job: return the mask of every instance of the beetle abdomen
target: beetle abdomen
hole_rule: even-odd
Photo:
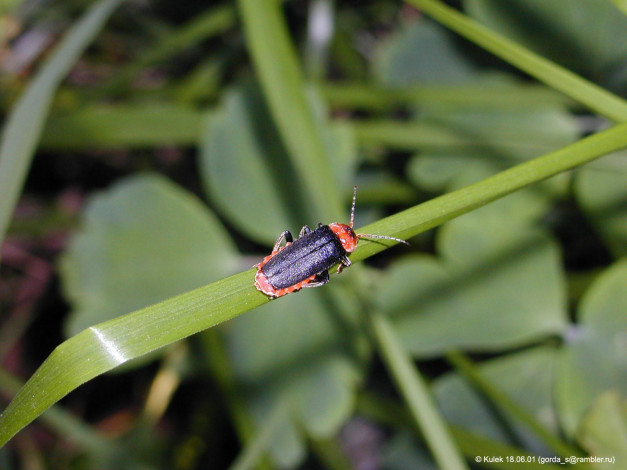
[[[303,236],[281,250],[264,264],[262,269],[269,282],[277,289],[290,287],[312,276],[327,270],[337,263],[341,257],[347,254],[338,239],[328,226],[321,226],[312,232]]]

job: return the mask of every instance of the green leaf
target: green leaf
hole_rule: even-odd
[[[556,384],[556,400],[562,425],[567,435],[573,435],[585,412],[599,395],[608,390],[615,389],[624,395],[627,394],[627,348],[625,340],[627,333],[627,259],[623,259],[606,270],[594,283],[585,294],[579,307],[577,317],[578,323],[566,337],[567,342],[561,354],[557,371]]]
[[[4,126],[0,140],[0,186],[4,195],[0,199],[0,241],[3,240],[25,179],[45,122],[52,99],[60,82],[74,65],[84,50],[98,32],[115,8],[120,4],[122,0],[101,0],[93,5],[65,36],[55,51],[46,62],[8,117]]]
[[[566,327],[565,283],[560,265],[559,251],[554,242],[542,231],[521,223],[506,221],[506,212],[485,208],[451,222],[443,228],[438,237],[438,243],[441,259],[424,255],[407,257],[393,265],[379,284],[377,306],[393,316],[396,330],[407,348],[417,357],[438,355],[453,347],[477,351],[496,351],[525,344],[546,336],[563,332]]]
[[[284,147],[258,89],[252,86],[242,86],[231,90],[226,95],[221,106],[208,117],[201,145],[200,169],[204,184],[211,199],[231,222],[249,236],[263,243],[272,244],[280,233],[288,227],[297,233],[303,225],[319,222],[305,196],[297,176],[297,172]],[[326,118],[326,110],[317,96],[312,92],[310,102],[316,113],[316,124],[325,140],[326,151],[332,156],[331,165],[337,187],[344,187],[347,194],[352,188],[352,177],[356,156],[355,143],[348,127],[329,123]]]
[[[547,58],[594,81],[599,84],[620,94],[627,93],[627,16],[608,1],[590,0],[571,0],[567,2],[538,0],[511,0],[507,2],[496,0],[465,0],[465,5],[469,14],[494,30],[537,52]]]
[[[615,467],[616,462],[627,462],[627,400],[616,390],[603,393],[594,401],[581,422],[577,434],[577,439],[586,450],[593,456],[597,457],[614,458],[615,462],[607,462],[597,463],[594,467],[603,470],[609,470]]]
[[[46,126],[42,138],[41,147],[57,149],[117,148],[137,148],[170,145],[195,145],[200,136],[202,114],[191,108],[163,103],[135,103],[122,105],[93,105],[64,113],[54,114]]]
[[[144,175],[127,179],[90,200],[85,210],[85,222],[82,229],[71,241],[61,260],[61,273],[67,298],[73,303],[74,308],[66,324],[66,336],[71,336],[90,326],[193,289],[221,278],[236,271],[238,256],[234,246],[221,224],[196,198],[161,177]]]
[[[315,438],[327,438],[333,436],[352,413],[355,388],[361,377],[361,364],[367,344],[357,329],[355,312],[352,303],[346,300],[346,292],[337,284],[322,292],[306,289],[297,295],[288,296],[278,302],[262,307],[256,314],[239,318],[224,328],[228,349],[236,378],[261,428],[276,407],[283,403],[289,405],[289,413],[281,417],[282,425],[269,444],[275,462],[283,467],[296,465],[304,458],[306,443],[297,428],[302,427]]]
[[[435,24],[425,21],[417,21],[394,33],[381,42],[378,50],[373,59],[374,74],[377,80],[388,86],[405,86],[418,83],[427,84],[454,84],[480,78],[479,72],[454,45],[451,39],[442,28]]]
[[[557,349],[548,347],[538,347],[519,353],[509,355],[482,363],[479,367],[482,376],[489,382],[494,384],[510,398],[536,418],[545,428],[558,432],[558,420],[554,409],[552,391],[557,355]],[[535,453],[547,452],[546,446],[524,426],[504,416],[495,415],[494,410],[459,373],[450,373],[434,382],[434,392],[444,415],[453,424],[500,442],[512,443],[512,436],[521,443],[523,448],[528,449]],[[507,424],[503,426],[503,418]]]
[[[576,196],[582,208],[593,225],[606,242],[608,247],[617,258],[627,255],[627,187],[625,183],[627,176],[627,165],[624,164],[627,153],[622,152],[605,157],[601,162],[610,161],[609,158],[616,162],[616,167],[614,171],[583,169],[577,174],[575,189]]]

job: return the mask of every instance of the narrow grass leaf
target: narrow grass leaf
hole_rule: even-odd
[[[620,12],[610,1],[588,0],[571,0],[567,2],[539,0],[465,0],[464,5],[466,13],[482,24],[523,46],[621,96],[626,89],[624,65],[627,61],[627,16]]]
[[[286,411],[285,405],[277,405],[262,428],[260,426],[258,434],[250,441],[230,467],[229,470],[246,470],[256,468],[274,435],[278,430]]]
[[[537,462],[537,455],[526,452],[517,447],[500,442],[456,425],[451,425],[450,430],[465,456],[470,460],[474,460],[479,456],[504,456],[521,457],[520,464],[505,461],[501,463],[497,462],[487,464],[485,467],[508,470],[515,469],[524,470],[529,468],[534,469],[558,469],[561,465]],[[357,406],[358,412],[376,422],[398,428],[400,426],[407,427],[413,425],[401,405],[384,400],[374,395],[361,393]],[[409,452],[414,453],[418,449],[414,442],[410,440],[411,448]],[[406,464],[399,468],[407,468]]]
[[[0,241],[3,240],[17,202],[48,113],[53,96],[60,82],[73,66],[82,53],[101,28],[110,15],[122,0],[101,0],[92,6],[65,36],[55,51],[43,66],[9,115],[0,140],[0,186],[3,196],[0,200]]]
[[[101,148],[113,149],[118,148],[143,148],[167,145],[195,145],[200,135],[201,123],[203,115],[198,111],[190,107],[161,103],[136,103],[121,105],[91,105],[61,114],[57,114],[47,123],[42,136],[41,147],[58,150],[75,150]]]
[[[44,424],[58,434],[63,435],[65,439],[83,448],[93,451],[111,450],[110,447],[111,443],[104,435],[100,435],[97,431],[75,416],[59,406],[53,406],[41,415],[41,419]],[[4,370],[0,368],[0,390],[3,395],[10,396],[16,394],[19,389],[24,385],[21,381]]]
[[[378,111],[394,109],[405,105],[432,106],[447,106],[453,109],[466,108],[497,109],[535,109],[556,106],[564,106],[573,107],[575,101],[543,85],[499,84],[491,86],[468,84],[444,86],[440,85],[423,85],[394,88],[347,81],[341,82],[325,83],[321,89],[331,106],[338,108],[353,108]]]
[[[548,403],[544,403],[544,408],[551,406],[552,375],[553,367],[540,368],[538,363],[532,365],[531,369],[538,372],[533,381],[529,380],[527,375],[522,373],[525,364],[524,360],[528,361],[538,355],[542,364],[553,364],[555,360],[555,352],[550,349],[537,349],[536,351],[526,352],[492,362],[493,370],[499,371],[490,377],[462,353],[453,351],[446,355],[448,361],[476,387],[489,398],[489,400],[516,423],[520,423],[527,428],[547,446],[558,455],[565,457],[581,455],[580,451],[563,441],[539,422],[536,416],[512,399],[505,389],[494,381],[493,377],[509,377],[509,383],[515,384],[522,378],[522,384],[517,385],[527,397],[532,395],[531,388],[540,388],[544,385],[545,396]],[[514,367],[506,365],[505,361],[518,360]],[[551,376],[546,381],[540,375],[548,371]],[[505,365],[499,369],[495,368],[497,364]],[[463,406],[468,407],[467,402]]]
[[[222,5],[207,10],[184,25],[169,32],[158,38],[155,45],[125,67],[113,74],[110,80],[102,86],[98,92],[104,96],[109,96],[116,93],[127,85],[144,69],[152,65],[162,62],[184,50],[192,47],[200,42],[225,31],[235,25],[235,12],[231,6]]]
[[[23,427],[37,417],[45,410],[79,385],[132,359],[232,318],[237,315],[267,302],[267,298],[258,292],[253,285],[253,271],[249,270],[224,279],[137,311],[91,327],[64,342],[55,349],[19,392],[0,417],[0,445],[2,445]]]
[[[627,101],[580,77],[568,70],[528,50],[514,42],[492,31],[452,8],[436,0],[406,0],[411,4],[444,25],[490,52],[555,89],[560,91],[583,104],[592,110],[616,122],[622,122],[627,120]]]
[[[434,401],[426,384],[413,364],[409,355],[404,349],[387,318],[377,312],[371,316],[373,330],[383,358],[392,374],[407,403],[415,421],[420,429],[439,467],[445,470],[464,469],[468,468],[445,423],[438,411]]]
[[[304,187],[304,191],[320,220],[338,220],[343,214],[340,197],[330,169],[329,160],[319,126],[316,125],[313,110],[308,102],[304,78],[281,10],[282,2],[251,0],[239,0],[238,3],[242,18],[248,48],[255,66],[271,112],[300,180]]]

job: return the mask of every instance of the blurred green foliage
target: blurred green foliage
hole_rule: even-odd
[[[625,444],[627,381],[627,169],[625,149],[576,169],[536,183],[411,239],[411,248],[395,248],[354,266],[326,285],[270,302],[252,288],[251,266],[260,261],[283,230],[348,219],[351,189],[358,184],[356,227],[453,191],[460,204],[471,194],[467,186],[606,129],[627,104],[627,18],[619,2],[607,0],[464,1],[455,3],[478,35],[485,28],[550,61],[544,69],[525,55],[506,64],[426,17],[414,5],[450,12],[439,2],[311,2],[239,1],[207,7],[203,2],[123,2],[102,27],[117,2],[102,0],[79,20],[73,3],[1,2],[2,107],[6,119],[1,143],[0,180],[7,182],[0,214],[15,215],[2,249],[0,308],[0,389],[7,405],[19,386],[11,373],[32,378],[0,419],[0,443],[84,382],[89,382],[0,449],[0,469],[24,468],[29,458],[48,468],[226,468],[234,461],[237,468],[464,468],[464,463],[443,459],[437,445],[456,445],[475,469],[475,455],[536,457],[575,454],[616,458],[616,469],[626,465]],[[52,274],[27,309],[17,288],[30,276],[22,250],[42,260]],[[438,418],[411,417],[420,393],[420,369],[455,440],[438,432]],[[68,34],[55,53],[42,46],[31,58],[23,47],[53,43],[69,23],[82,24],[84,34]],[[472,355],[482,390],[449,357],[454,352]],[[560,65],[582,77],[570,94],[548,79],[564,72]],[[402,232],[421,224],[401,214],[385,227]],[[470,28],[453,15],[439,20],[467,37]],[[50,238],[63,233],[61,248],[50,248]],[[403,354],[416,366],[403,376]],[[491,52],[508,47],[493,36]],[[601,92],[600,110],[589,104]],[[608,147],[625,148],[624,136]],[[124,363],[114,374],[91,379]],[[194,334],[181,346],[168,344]]]

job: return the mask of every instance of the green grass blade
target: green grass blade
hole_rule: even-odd
[[[137,311],[91,327],[64,342],[55,349],[18,393],[0,417],[0,445],[4,444],[13,435],[49,407],[79,385],[127,361],[220,323],[266,302],[267,298],[258,292],[253,285],[253,271],[249,270],[224,279]]]
[[[155,46],[144,53],[135,60],[114,74],[111,79],[102,86],[97,92],[103,96],[108,96],[115,94],[130,83],[141,71],[150,66],[164,61],[178,53],[212,36],[222,33],[235,25],[235,12],[231,6],[219,6],[210,9],[182,26],[160,37]]]
[[[522,423],[544,442],[549,447],[555,451],[557,455],[564,457],[575,456],[582,456],[579,450],[570,446],[545,428],[529,413],[518,405],[506,394],[492,383],[483,378],[480,370],[464,355],[454,351],[447,354],[447,360],[461,373],[470,380],[473,385],[477,387],[489,398],[490,402],[494,404],[514,419],[517,423]]]
[[[627,101],[584,79],[564,68],[530,51],[510,40],[492,31],[452,8],[436,0],[406,0],[413,5],[442,24],[483,48],[548,85],[581,103],[590,109],[616,122],[623,122],[627,120]]]
[[[394,378],[405,399],[414,419],[422,433],[439,467],[444,470],[467,469],[465,461],[454,442],[445,422],[441,416],[426,384],[406,351],[401,344],[388,320],[381,314],[374,312],[371,316],[373,330],[383,359]]]
[[[281,1],[238,0],[248,47],[272,115],[304,187],[303,194],[307,195],[316,213],[323,220],[338,220],[344,213],[340,203],[341,199],[331,171],[321,135],[306,95],[306,87],[294,48],[291,42],[281,10]]]
[[[536,109],[555,106],[564,106],[573,107],[576,103],[564,95],[543,85],[536,85],[494,86],[490,87],[471,85],[449,86],[413,86],[402,88],[390,88],[346,81],[346,82],[325,83],[321,89],[331,106],[342,108],[354,108],[381,111],[392,110],[410,104],[448,106],[457,109],[462,108],[501,109],[505,110],[518,109]]]
[[[123,105],[90,105],[70,112],[57,115],[46,124],[41,140],[41,147],[55,150],[101,148],[143,148],[161,146],[166,143],[173,145],[192,145],[196,143],[201,133],[201,124],[206,115],[192,107],[162,103],[131,103]]]
[[[0,200],[0,242],[4,238],[36,148],[55,92],[60,82],[73,66],[116,7],[120,4],[122,0],[100,0],[90,8],[65,36],[55,51],[43,66],[9,116],[4,127],[0,145],[0,187],[3,196]]]
[[[19,392],[0,417],[0,446],[54,403],[81,384],[129,360],[213,326],[268,302],[267,298],[254,288],[254,270],[248,270],[154,305],[94,326],[83,331],[57,347]],[[528,185],[583,164],[607,153],[627,147],[627,122],[591,136],[569,146],[507,170],[489,178],[384,219],[361,229],[365,233],[379,233],[408,238]],[[358,261],[385,249],[388,242],[369,242],[364,240],[352,255],[351,260]]]
[[[611,0],[618,8],[622,10],[625,15],[627,15],[627,0]]]
[[[413,151],[435,150],[464,151],[475,151],[497,149],[504,153],[501,158],[507,158],[508,153],[524,152],[529,154],[540,155],[560,146],[555,140],[544,138],[534,140],[523,134],[510,138],[506,141],[499,135],[478,136],[474,135],[464,135],[454,128],[445,125],[429,122],[403,122],[380,119],[362,119],[351,123],[355,134],[361,145],[383,147],[396,150]]]
[[[456,426],[451,426],[451,432],[459,443],[464,453],[470,460],[475,461],[477,457],[481,457],[481,462],[478,466],[484,468],[508,470],[556,470],[564,467],[564,464],[544,463],[539,463],[537,455],[531,454],[519,448],[491,439]],[[488,462],[484,461],[484,456],[501,456],[505,459],[509,458],[513,461],[495,462]],[[584,470],[591,470],[590,466],[582,463],[578,463],[576,468]]]
[[[44,413],[41,418],[44,423],[58,434],[63,435],[65,439],[83,448],[93,451],[98,451],[109,450],[111,445],[110,440],[99,434],[93,429],[78,418],[71,414],[61,407],[57,406],[53,406]],[[15,394],[23,385],[19,380],[0,368],[0,391],[2,395],[11,396]]]
[[[269,416],[263,427],[260,428],[255,438],[248,443],[241,453],[229,468],[229,470],[246,470],[254,468],[260,463],[269,444],[274,437],[283,421],[287,410],[285,405],[281,404],[272,411]]]
[[[627,147],[627,123],[623,123],[583,139],[566,147],[518,165],[476,183],[428,201],[424,203],[391,216],[360,229],[363,233],[384,234],[405,239],[434,227],[522,188],[560,173],[590,162],[601,156]],[[361,260],[385,249],[387,245],[380,241],[365,241],[360,243],[352,255],[351,260]]]
[[[514,462],[500,462],[488,463],[482,462],[481,466],[485,468],[491,468],[507,470],[517,469],[521,470],[528,469],[558,469],[561,465],[548,463],[539,463],[536,455],[531,454],[519,448],[475,433],[455,425],[451,425],[450,430],[464,455],[471,461],[476,461],[476,457],[491,456],[510,456]],[[357,407],[357,412],[379,423],[394,427],[403,426],[412,426],[413,423],[400,405],[380,398],[375,395],[362,393],[358,398]]]

